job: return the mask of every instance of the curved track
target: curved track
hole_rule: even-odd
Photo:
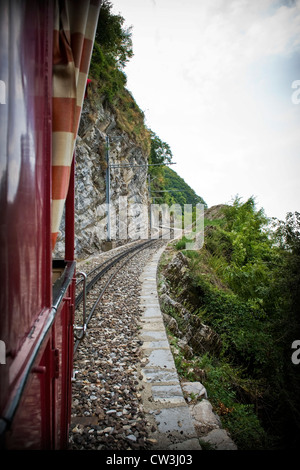
[[[84,338],[87,327],[104,293],[111,282],[116,275],[129,261],[141,251],[158,241],[156,240],[148,240],[145,242],[141,242],[111,257],[99,265],[93,268],[90,272],[86,274],[80,271],[78,274],[82,275],[82,279],[78,280],[76,284],[77,287],[82,285],[82,289],[76,297],[75,302],[75,310],[76,308],[75,319],[76,323],[82,322],[82,326],[76,327],[75,325],[75,336],[76,340],[74,346],[74,353],[75,353],[81,340]],[[92,306],[89,305],[89,313],[86,312],[87,304],[87,300],[95,287],[98,283],[102,283],[97,290],[96,298],[91,301]],[[76,335],[76,330],[80,330],[80,335]],[[78,312],[81,306],[83,312]],[[84,320],[79,320],[80,315]]]
[[[102,262],[98,258],[85,261],[83,266],[90,266],[86,284],[91,287],[87,295],[88,321],[89,325],[81,341],[77,341],[77,349],[74,359],[74,374],[72,386],[72,404],[70,434],[70,449],[127,450],[148,449],[152,448],[151,433],[151,424],[145,414],[141,395],[142,391],[140,383],[140,367],[143,360],[142,342],[139,335],[142,312],[140,301],[141,275],[146,264],[163,242],[159,240],[152,240],[145,243],[138,243],[130,248],[120,248],[117,254],[107,252],[101,256]],[[82,304],[78,295],[78,311]]]

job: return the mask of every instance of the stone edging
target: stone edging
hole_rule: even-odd
[[[152,441],[154,449],[167,450],[202,450],[199,441],[199,435],[203,443],[208,443],[213,449],[222,450],[237,450],[236,446],[225,430],[221,428],[221,423],[219,417],[213,413],[212,407],[206,397],[196,404],[189,406],[185,400],[166,332],[157,291],[157,271],[160,258],[167,245],[155,252],[145,267],[140,279],[142,284],[140,302],[142,312],[140,338],[143,343],[143,356],[140,374],[143,407],[149,421],[152,425]]]
[[[143,342],[144,357],[142,361],[143,365],[141,372],[143,391],[142,395],[144,410],[153,426],[153,445],[156,449],[201,450],[188,406],[185,401],[166,333],[158,297],[156,279],[158,262],[165,248],[162,248],[155,253],[145,268],[141,277],[142,284],[141,295],[141,306],[142,312],[140,337]]]

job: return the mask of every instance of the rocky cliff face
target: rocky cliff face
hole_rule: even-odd
[[[147,164],[147,151],[135,137],[134,133],[126,131],[119,123],[117,115],[110,109],[104,107],[100,100],[87,99],[83,108],[79,132],[76,145],[76,176],[75,199],[75,254],[77,259],[83,259],[96,252],[104,250],[107,238],[106,186],[107,150],[109,155],[110,171],[110,233],[112,242],[118,246],[126,240],[133,240],[139,238],[147,238],[148,207]],[[60,229],[60,235],[54,255],[56,257],[62,257],[64,252],[64,219]],[[109,147],[106,143],[109,138]]]
[[[179,343],[183,353],[187,357],[192,357],[195,355],[201,355],[208,352],[218,356],[221,349],[221,338],[207,325],[203,324],[199,317],[192,312],[201,304],[201,291],[195,291],[192,280],[187,269],[188,265],[187,259],[180,251],[174,253],[168,263],[164,268],[161,277],[162,286],[160,290],[160,300],[162,309],[164,313],[164,320],[166,325],[173,334],[180,339]],[[172,253],[170,248],[169,253]]]

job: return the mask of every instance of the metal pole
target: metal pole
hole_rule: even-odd
[[[70,179],[68,191],[66,200],[65,209],[65,261],[73,261],[75,256],[75,201],[75,161],[76,155],[74,150],[73,157],[71,168]]]
[[[152,204],[151,191],[151,185],[150,173],[148,176],[148,182],[149,190],[148,188],[149,198],[149,217],[150,229],[150,233],[151,235],[152,225],[152,213],[151,208]]]
[[[164,163],[154,164],[136,165],[127,164],[119,165],[110,165],[111,168],[121,168],[128,167],[132,168],[137,167],[143,167],[148,168],[150,166],[164,166],[178,164],[174,162],[175,163],[170,162],[172,163]]]
[[[110,137],[106,136],[106,161],[107,165],[106,172],[106,204],[107,224],[107,241],[110,241],[111,237],[111,231],[110,210],[110,175],[109,154],[109,138]]]

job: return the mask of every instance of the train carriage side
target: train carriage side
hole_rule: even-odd
[[[55,1],[51,0],[0,0],[0,144],[0,196],[1,202],[0,237],[0,305],[1,309],[0,334],[0,427],[1,447],[7,449],[58,449],[67,448],[71,401],[71,381],[73,357],[73,335],[75,280],[74,241],[74,148],[84,91],[83,83],[86,79],[94,34],[101,1],[85,0],[80,1],[79,21],[74,0]],[[59,204],[64,206],[66,215],[65,257],[61,260],[52,260],[54,208]],[[70,70],[68,86],[64,87],[65,70]],[[89,24],[90,16],[94,20]],[[69,127],[64,129],[66,121]],[[85,38],[84,31],[89,31]]]

